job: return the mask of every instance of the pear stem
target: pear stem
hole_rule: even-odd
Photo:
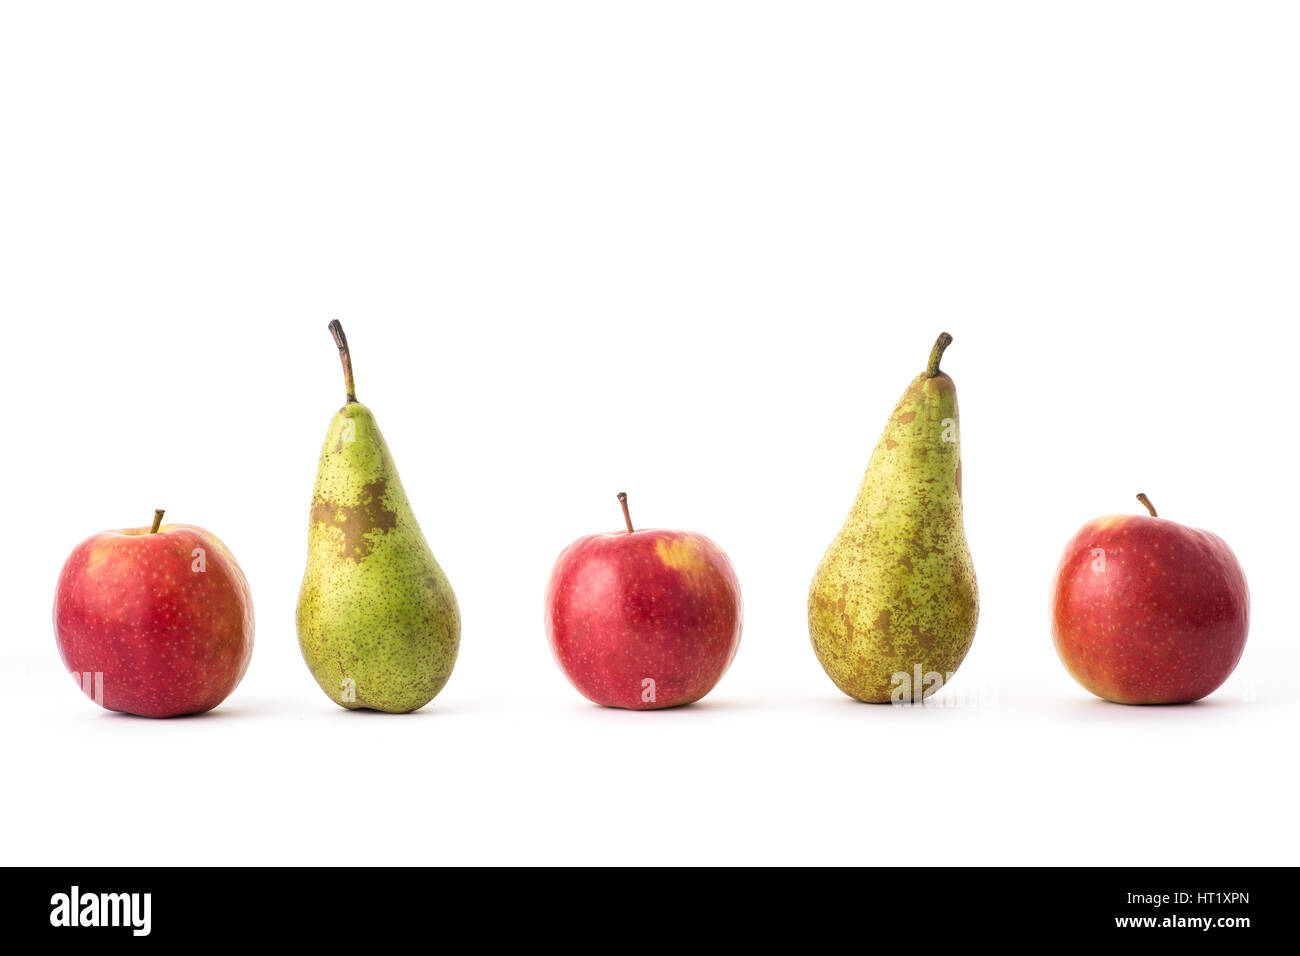
[[[1158,515],[1154,506],[1148,497],[1145,493],[1138,493],[1137,498],[1148,510],[1151,517],[1157,517]]]
[[[634,533],[634,528],[630,516],[626,493],[620,491],[617,496],[621,505],[627,528],[628,533]]]
[[[932,350],[926,370],[926,377],[933,378],[939,374],[939,366],[943,353],[953,340],[952,336],[946,332],[942,332],[938,337]]]
[[[164,509],[155,509],[153,522],[150,531],[150,535],[158,532],[162,522],[164,514]]]
[[[346,337],[341,323],[337,320],[332,320],[329,324],[329,329],[337,345],[339,351],[344,373],[347,403],[356,403],[354,379],[350,353]]]

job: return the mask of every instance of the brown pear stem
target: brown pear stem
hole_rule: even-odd
[[[933,378],[939,374],[939,366],[943,353],[953,340],[952,336],[946,332],[942,332],[938,337],[932,350],[926,370],[926,377]]]
[[[354,379],[350,353],[346,337],[341,323],[337,320],[332,320],[329,324],[329,329],[337,345],[339,351],[344,373],[347,403],[356,403]]]
[[[154,519],[150,530],[150,534],[158,533],[164,516],[164,509],[156,509],[154,515]]]
[[[1155,507],[1145,493],[1138,493],[1137,498],[1148,510],[1151,517],[1158,517]]]
[[[628,533],[634,533],[634,528],[630,516],[626,493],[620,491],[617,496],[621,505],[627,528]]]

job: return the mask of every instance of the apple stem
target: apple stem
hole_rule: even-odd
[[[952,336],[946,332],[942,332],[938,337],[932,350],[927,367],[926,378],[935,378],[939,373],[939,366],[943,353],[953,340]]]
[[[621,505],[627,528],[628,533],[634,533],[634,528],[630,516],[627,500],[627,496],[625,492],[619,492],[617,496]]]
[[[1148,510],[1151,517],[1157,517],[1158,515],[1154,506],[1148,497],[1145,493],[1138,493],[1137,498]]]
[[[344,373],[347,403],[356,403],[354,379],[350,353],[346,337],[341,323],[337,320],[332,320],[328,326],[337,345],[339,351]]]
[[[154,518],[149,534],[153,534],[158,532],[162,522],[164,514],[164,509],[155,509]]]

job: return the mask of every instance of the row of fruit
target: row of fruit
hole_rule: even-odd
[[[809,629],[817,659],[840,690],[863,702],[917,703],[949,682],[973,643],[978,615],[977,580],[964,533],[958,408],[954,382],[938,366],[952,338],[945,332],[891,413],[847,518],[814,574],[808,601]],[[330,323],[345,372],[346,401],[326,431],[311,507],[307,565],[296,611],[302,657],[324,693],[345,708],[409,713],[429,703],[447,683],[457,656],[462,625],[455,595],[421,532],[373,413],[356,399],[350,352],[340,323]],[[232,553],[212,533],[190,525],[164,525],[159,510],[151,527],[95,534],[72,551],[58,581],[54,617],[59,653],[85,693],[107,709],[154,717],[198,713],[219,705],[241,681],[251,659],[254,625],[250,588]],[[1138,496],[1151,515],[1105,517],[1086,524],[1064,550],[1052,597],[1052,628],[1059,656],[1079,683],[1102,698],[1123,703],[1180,703],[1199,699],[1223,684],[1241,657],[1248,631],[1249,601],[1244,572],[1218,536],[1159,518],[1148,499]],[[702,534],[634,528],[625,495],[619,494],[626,530],[582,537],[560,553],[546,590],[545,629],[557,663],[581,694],[601,705],[638,709],[673,707],[700,700],[718,683],[738,651],[743,606],[737,576],[723,549]]]

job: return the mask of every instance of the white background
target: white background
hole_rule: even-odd
[[[2,720],[6,862],[62,864],[223,863],[1294,863],[1297,705],[1294,347],[1300,238],[1300,13],[1283,3],[693,3],[229,4],[6,4],[0,14],[0,305],[5,386]],[[949,693],[981,706],[871,707],[845,699],[818,667],[805,630],[807,582],[847,509],[885,417],[943,329],[956,337],[944,360],[961,397],[967,529],[982,591],[978,636]],[[415,716],[347,713],[324,698],[299,657],[293,621],[318,444],[344,390],[326,321],[339,317],[350,334],[360,399],[376,411],[430,543],[457,591],[465,620],[461,658],[444,693]],[[259,629],[250,673],[223,706],[205,717],[156,722],[99,712],[61,672],[49,619],[56,574],[74,544],[96,530],[147,523],[155,506],[224,537],[252,581]],[[1206,702],[1179,708],[1127,708],[1095,700],[1069,678],[1051,648],[1046,598],[1059,552],[1079,524],[1103,513],[1138,511],[1145,490],[1164,516],[1218,532],[1237,552],[1253,589],[1252,633],[1239,671]],[[672,712],[628,713],[587,705],[550,660],[540,605],[550,563],[573,537],[621,525],[615,493],[626,488],[637,524],[701,530],[729,550],[746,592],[746,632],[734,667],[704,703]]]

